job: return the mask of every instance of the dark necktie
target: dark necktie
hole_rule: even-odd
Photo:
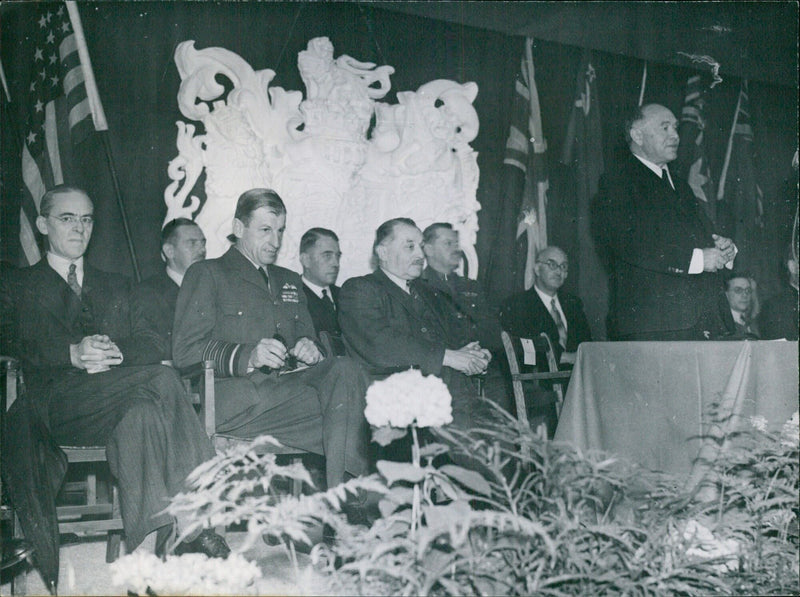
[[[81,296],[81,292],[82,290],[77,278],[76,269],[76,263],[71,263],[68,271],[67,282],[72,291],[79,297]]]
[[[269,278],[267,273],[265,269],[260,267],[259,266],[258,270],[262,277],[268,290],[270,289],[269,284]]]
[[[555,297],[553,297],[551,301],[551,314],[556,324],[559,337],[559,344],[566,350],[567,336],[567,331],[563,320],[557,306]]]
[[[325,301],[329,306],[335,310],[335,303],[334,303],[332,298],[329,294],[327,289],[322,289],[322,295],[323,301]]]
[[[412,280],[406,280],[406,286],[410,295],[412,299],[416,299],[418,295],[415,289],[412,285]]]

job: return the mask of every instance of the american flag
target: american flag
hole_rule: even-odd
[[[73,174],[72,147],[85,139],[93,130],[108,130],[105,118],[96,88],[77,7],[74,2],[60,3],[41,3],[41,9],[33,13],[36,34],[31,47],[31,72],[25,104],[26,114],[22,152],[22,169],[25,191],[20,214],[20,241],[27,264],[36,263],[41,257],[33,224],[38,213],[39,202],[45,191],[59,184],[71,182]]]

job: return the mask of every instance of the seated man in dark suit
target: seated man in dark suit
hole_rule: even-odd
[[[756,320],[758,303],[757,299],[755,282],[744,273],[725,274],[725,283],[724,292],[720,292],[717,303],[701,325],[704,337],[713,340],[742,340],[746,339],[757,340],[760,336]]]
[[[173,334],[173,358],[177,366],[184,367],[207,360],[215,361],[216,425],[218,432],[246,439],[269,433],[286,445],[325,456],[327,484],[332,487],[344,481],[347,473],[357,476],[367,472],[367,426],[363,415],[367,380],[359,365],[349,358],[323,355],[317,342],[300,276],[296,273],[275,265],[285,229],[286,209],[278,194],[268,189],[252,189],[242,194],[238,200],[233,221],[232,247],[221,257],[197,262],[188,269],[179,292]]]
[[[759,324],[763,339],[785,339],[791,341],[798,341],[798,262],[790,250],[789,254],[785,261],[787,267],[788,279],[789,284],[782,289],[778,294],[765,302],[759,316]]]
[[[569,264],[567,255],[559,247],[551,246],[540,251],[537,257],[534,270],[534,285],[527,291],[513,295],[504,304],[501,310],[501,322],[503,329],[516,336],[532,338],[543,332],[547,333],[556,354],[556,359],[563,364],[573,364],[578,345],[583,342],[591,341],[591,332],[580,298],[560,290],[567,278]]]
[[[462,254],[459,241],[459,233],[448,223],[434,223],[427,227],[423,233],[423,251],[427,260],[421,278],[451,301],[456,310],[458,319],[464,327],[463,333],[466,338],[477,339],[481,347],[492,352],[492,358],[485,377],[485,395],[507,410],[511,409],[510,398],[506,390],[505,377],[501,370],[502,356],[501,328],[496,308],[491,306],[481,286],[477,281],[458,275],[456,271],[461,262]]]
[[[334,346],[337,354],[344,354],[336,308],[339,290],[335,283],[338,276],[341,253],[337,236],[333,231],[322,228],[312,228],[305,232],[300,241],[299,255],[303,270],[302,276],[304,292],[306,296],[308,308],[316,333],[327,332],[335,344],[340,347]]]
[[[552,246],[539,251],[534,268],[534,285],[527,291],[513,295],[504,304],[501,310],[501,322],[503,329],[515,336],[526,338],[535,338],[543,332],[547,334],[561,368],[569,368],[574,362],[578,344],[591,340],[591,332],[580,298],[560,290],[568,275],[568,257],[560,248]],[[554,433],[557,422],[556,410],[552,401],[545,401],[543,396],[533,401],[530,416],[532,420],[544,420],[551,438]],[[547,371],[545,355],[537,355],[537,363],[540,370]]]
[[[65,474],[58,457],[39,454],[46,444],[33,440],[33,447],[17,440],[27,437],[23,422],[40,416],[53,440],[63,446],[105,445],[110,469],[118,483],[126,542],[131,551],[158,530],[162,546],[174,525],[172,519],[162,512],[169,498],[184,488],[185,476],[215,453],[187,397],[178,374],[171,368],[158,365],[158,354],[149,338],[134,335],[129,302],[129,285],[124,277],[95,269],[83,260],[94,226],[92,201],[83,190],[62,185],[44,193],[36,225],[48,239],[49,253],[34,266],[20,270],[8,306],[14,324],[13,343],[25,374],[27,392],[9,411],[3,436],[3,473],[11,487],[11,496],[24,524],[41,524],[40,520],[25,520],[31,511],[30,494],[22,493],[35,468],[51,462],[52,469],[44,472],[56,488]],[[175,548],[176,553],[196,551],[223,558],[230,552],[222,538],[210,531],[206,531]],[[53,503],[44,505],[54,516]]]
[[[133,319],[142,328],[135,331],[144,335],[150,335],[158,346],[161,360],[172,360],[172,331],[178,292],[185,273],[190,265],[205,258],[206,250],[206,239],[200,227],[194,222],[186,218],[177,218],[167,223],[162,230],[161,241],[161,252],[167,266],[157,274],[141,282],[134,291],[132,301]]]
[[[475,385],[469,377],[485,372],[492,355],[475,340],[464,336],[464,328],[450,302],[442,300],[429,285],[419,280],[423,269],[422,233],[411,219],[397,218],[384,223],[378,228],[373,248],[378,265],[373,273],[350,279],[342,286],[339,303],[339,319],[347,346],[374,376],[380,377],[404,369],[418,367],[424,375],[440,375],[452,394],[454,423],[466,428],[481,419],[481,405],[477,402]]]

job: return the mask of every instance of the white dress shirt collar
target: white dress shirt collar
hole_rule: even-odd
[[[534,285],[534,288],[549,312],[551,308],[552,301],[555,299],[555,304],[558,311],[564,324],[564,328],[568,330],[568,323],[562,308],[557,294],[551,296],[546,293]]]
[[[395,275],[383,268],[380,268],[386,276],[406,293],[410,295],[410,291],[408,286],[408,282],[410,282]]]
[[[303,283],[318,297],[322,299],[323,298],[322,291],[327,291],[328,296],[332,298],[332,294],[329,286],[320,286],[310,281],[304,276],[302,276]]]
[[[166,272],[167,276],[171,279],[180,287],[183,279],[185,274],[181,274],[171,268],[167,264],[166,268]]]
[[[668,166],[665,164],[662,168],[653,162],[643,157],[633,153],[633,155],[660,178],[662,177],[662,169],[665,170],[669,182],[673,189],[675,188]]]
[[[264,269],[266,272],[266,267],[262,268],[262,266],[254,261],[248,256],[243,252],[236,247],[236,250],[240,252],[240,254],[246,258],[256,269]]]
[[[84,260],[83,256],[74,261],[64,257],[55,254],[51,252],[47,252],[47,260],[50,267],[54,270],[67,282],[70,264],[75,263],[77,280],[79,285],[83,287],[84,269]]]

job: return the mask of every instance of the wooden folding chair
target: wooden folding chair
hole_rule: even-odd
[[[508,361],[517,413],[517,418],[521,428],[525,429],[530,427],[527,410],[527,405],[523,382],[532,381],[544,390],[551,390],[541,382],[552,382],[552,390],[556,395],[555,403],[556,415],[560,416],[561,408],[563,404],[564,391],[571,375],[571,371],[559,371],[552,344],[547,334],[543,332],[537,338],[531,338],[537,358],[544,358],[546,365],[546,371],[534,371],[522,373],[520,368],[525,364],[522,355],[522,343],[524,339],[513,336],[502,330],[501,337]],[[544,437],[547,437],[544,421],[537,426],[536,432]]]
[[[214,375],[214,362],[209,360],[195,366],[179,371],[186,383],[192,399],[199,407],[200,416],[206,432],[217,451],[233,445],[244,443],[249,443],[249,440],[240,438],[227,434],[218,433],[216,429]],[[292,463],[300,463],[303,455],[310,453],[295,447],[263,445],[258,449],[265,453],[291,457]],[[302,481],[293,479],[291,484],[292,494],[296,497],[302,494]]]
[[[31,565],[30,559],[33,554],[33,547],[24,540],[17,517],[12,506],[6,503],[0,503],[0,521],[6,521],[10,526],[11,539],[8,544],[3,540],[3,555],[0,570],[9,570],[9,574],[12,574],[10,581],[10,595],[24,595],[27,591],[27,572]],[[15,400],[17,395],[18,363],[16,359],[0,355],[0,362],[5,378],[5,382],[1,398],[0,411],[0,420],[5,412]],[[2,482],[0,478],[0,496],[2,496]]]
[[[60,446],[67,458],[67,474],[77,469],[72,465],[86,464],[85,471],[81,471],[80,480],[65,483],[61,493],[83,493],[82,503],[75,505],[59,505],[56,510],[59,523],[59,534],[73,533],[80,536],[94,535],[102,533],[107,533],[106,562],[113,562],[119,555],[121,538],[123,527],[117,487],[111,479],[104,446]],[[24,389],[23,373],[14,359],[5,358],[6,366],[6,408],[9,408]],[[107,478],[110,482],[107,500],[98,500],[98,476]]]

